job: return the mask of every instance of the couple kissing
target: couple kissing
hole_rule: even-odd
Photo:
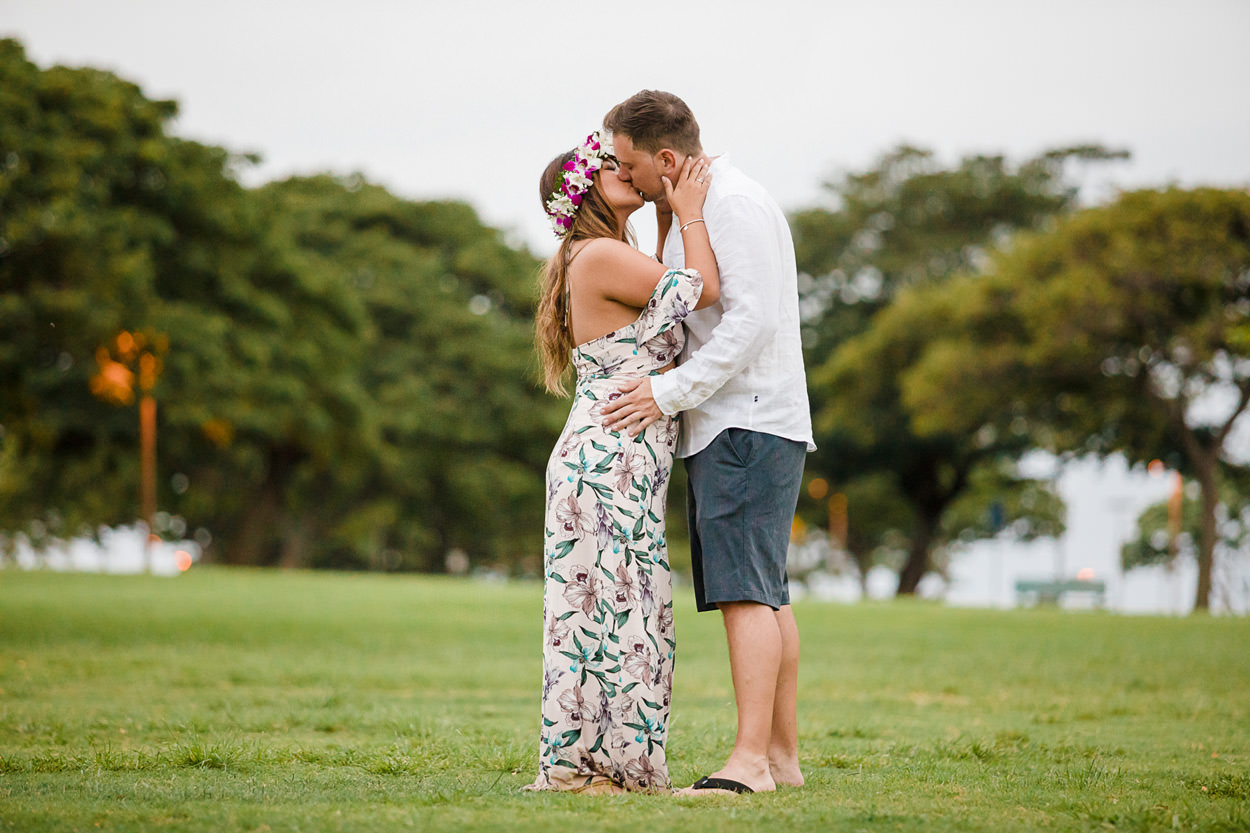
[[[677,643],[665,525],[668,486],[675,456],[684,460],[693,580],[698,611],[720,611],[725,628],[737,711],[736,741],[723,765],[680,792],[697,794],[758,792],[802,783],[797,740],[798,632],[789,602],[786,553],[807,451],[814,450],[800,343],[795,256],[785,215],[763,188],[732,165],[728,156],[704,154],[698,124],[686,103],[671,93],[647,90],[615,106],[583,144],[552,159],[540,179],[540,198],[561,244],[543,270],[535,337],[549,391],[567,395],[566,379],[573,374],[570,414],[546,466],[542,698],[538,774],[528,790],[672,792],[666,754]],[[656,208],[658,243],[654,258],[637,250],[628,218],[648,201]]]

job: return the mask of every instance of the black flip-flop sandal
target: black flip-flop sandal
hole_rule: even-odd
[[[704,776],[692,785],[691,789],[696,790],[725,790],[740,794],[751,794],[755,791],[745,784],[734,780],[722,778]]]

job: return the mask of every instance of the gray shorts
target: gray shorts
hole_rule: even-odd
[[[688,477],[688,510],[692,567],[698,611],[710,611],[723,602],[752,601],[778,609],[789,602],[786,560],[790,535],[802,477],[807,444],[741,428],[730,428],[720,433],[707,447],[685,460]]]

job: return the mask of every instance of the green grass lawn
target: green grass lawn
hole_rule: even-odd
[[[804,647],[800,700],[801,757],[809,785],[768,795],[695,799],[652,796],[589,797],[518,792],[533,777],[537,752],[541,588],[535,584],[496,584],[436,578],[197,569],[176,579],[0,572],[0,831],[105,831],[718,830],[1008,831],[1013,830],[1250,830],[1250,621],[1224,618],[1136,618],[1097,613],[962,610],[921,603],[796,606]],[[671,775],[682,785],[719,766],[735,725],[727,663],[718,616],[695,614],[687,591],[678,591],[679,648],[669,749]]]

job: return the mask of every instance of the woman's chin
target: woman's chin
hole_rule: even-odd
[[[646,204],[640,196],[637,201],[632,201],[628,203],[619,203],[615,208],[618,217],[622,223],[626,222],[635,213]]]

